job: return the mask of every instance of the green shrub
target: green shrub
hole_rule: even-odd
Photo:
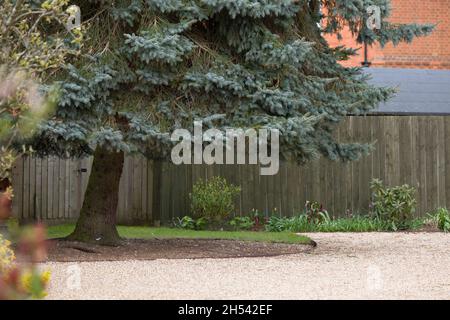
[[[193,191],[190,195],[191,203],[191,210],[195,218],[196,217],[202,217],[211,220],[220,221],[228,217],[234,210],[233,198],[240,193],[240,188],[231,184],[228,184],[224,178],[220,177],[214,177],[207,181],[198,181],[193,187]]]
[[[194,219],[188,216],[183,216],[185,217],[174,219],[173,224],[176,228],[192,230],[203,230],[206,228],[207,224],[207,220],[204,218]]]
[[[278,232],[282,231],[303,232],[308,232],[317,231],[318,226],[328,222],[331,220],[328,213],[319,202],[313,201],[306,201],[304,208],[303,214],[293,217],[284,217],[272,216],[266,223],[265,227],[267,231],[271,231]]]
[[[306,201],[304,209],[304,213],[306,216],[309,223],[322,223],[330,220],[330,218],[328,212],[323,207],[323,205],[318,202],[314,201]]]
[[[392,229],[394,230],[407,228],[411,221],[412,220],[416,205],[415,195],[416,189],[405,184],[405,185],[393,187],[388,187],[384,186],[381,180],[375,179],[371,181],[370,186],[372,194],[372,202],[371,207],[372,211],[378,219],[388,222],[392,225]]]
[[[272,216],[265,225],[266,231],[273,232],[281,232],[285,231],[298,232],[306,232],[313,231],[312,228],[313,224],[308,222],[307,216],[303,214],[299,216],[293,217],[284,217]]]
[[[250,217],[248,216],[245,216],[241,217],[235,217],[229,221],[229,225],[232,227],[236,230],[248,230],[252,229],[255,225],[255,221]]]
[[[445,208],[440,208],[435,211],[431,213],[428,214],[436,224],[439,229],[445,232],[449,232],[450,230],[450,212]]]

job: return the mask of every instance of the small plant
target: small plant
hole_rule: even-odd
[[[281,232],[285,231],[298,232],[305,232],[309,231],[309,224],[305,215],[302,215],[294,217],[284,217],[272,216],[268,221],[265,227],[266,231],[273,232]]]
[[[330,219],[328,212],[323,207],[323,205],[315,201],[309,202],[311,201],[306,201],[304,209],[304,213],[306,216],[309,223],[313,223],[318,224],[329,221]]]
[[[428,214],[428,215],[436,225],[439,229],[445,232],[450,232],[450,212],[445,208],[440,208],[435,211],[431,213]]]
[[[185,217],[174,219],[173,224],[176,228],[191,230],[203,230],[206,228],[207,224],[207,219],[202,217],[198,219],[194,219],[188,216],[183,216]]]
[[[386,221],[392,224],[392,229],[394,230],[406,228],[410,222],[412,220],[416,205],[415,195],[416,189],[406,184],[401,186],[389,187],[384,186],[382,181],[377,179],[373,179],[370,184],[370,188],[372,192],[372,201],[371,208],[376,217],[381,220]]]
[[[234,205],[233,201],[234,197],[240,193],[241,188],[228,183],[223,177],[214,177],[206,181],[198,181],[193,187],[193,191],[190,195],[191,203],[191,210],[195,218],[196,217],[202,217],[212,221],[220,222],[222,220],[228,217],[234,210]]]
[[[251,217],[247,216],[242,216],[244,217],[234,217],[231,221],[230,219],[229,225],[234,228],[232,229],[239,230],[250,230],[255,226],[255,222]]]
[[[263,230],[269,219],[269,218],[258,210],[256,209],[252,209],[252,212],[250,216],[252,219],[254,223],[253,230],[257,231],[258,230]]]

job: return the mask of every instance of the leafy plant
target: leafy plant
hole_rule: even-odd
[[[304,232],[311,231],[308,227],[309,223],[305,214],[299,216],[293,217],[284,217],[272,216],[268,221],[265,227],[266,231],[273,232],[291,231],[294,232]]]
[[[206,181],[199,180],[193,187],[193,191],[190,195],[191,203],[191,210],[195,218],[196,217],[202,217],[214,221],[221,221],[230,215],[234,209],[233,198],[241,191],[240,187],[227,183],[226,179],[219,177],[214,177]]]
[[[330,218],[328,212],[323,207],[323,205],[315,201],[309,202],[311,201],[306,201],[304,209],[304,213],[306,216],[309,223],[320,223],[325,222],[330,220]]]
[[[207,224],[207,219],[202,217],[198,219],[192,219],[194,218],[187,216],[185,216],[181,218],[176,218],[173,222],[174,226],[178,228],[192,230],[203,230],[206,228]]]
[[[241,216],[243,217],[237,216],[239,217],[234,217],[234,218],[230,220],[229,225],[233,227],[234,229],[239,230],[248,230],[252,229],[255,225],[255,222],[251,217],[247,216]]]
[[[450,232],[450,213],[447,208],[438,208],[437,210],[433,212],[428,214],[428,215],[436,224],[439,229],[445,232]]]
[[[289,231],[292,232],[366,232],[389,231],[396,231],[393,227],[392,223],[380,219],[375,217],[365,216],[356,216],[349,218],[342,218],[325,220],[319,223],[312,221],[308,221],[308,217],[304,214],[293,217],[282,217],[272,216],[269,220],[265,227],[266,231],[277,232]],[[420,228],[424,221],[417,219],[405,223],[405,228],[414,230]]]
[[[256,230],[260,230],[264,229],[265,226],[268,221],[268,217],[263,214],[256,209],[252,209],[251,217],[254,223],[253,229]]]
[[[376,217],[384,221],[391,223],[394,230],[399,229],[403,229],[407,227],[408,223],[412,220],[416,205],[415,195],[416,189],[406,184],[401,186],[389,187],[384,186],[382,181],[377,179],[373,179],[370,184],[370,188],[372,193],[372,201],[371,208]]]

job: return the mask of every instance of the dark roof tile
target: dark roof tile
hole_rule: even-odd
[[[436,70],[385,68],[368,68],[363,71],[369,73],[373,76],[370,82],[378,86],[387,86],[397,88],[398,92],[396,96],[385,104],[381,104],[373,113],[393,113],[406,114],[410,113],[431,114],[450,114],[450,70]]]

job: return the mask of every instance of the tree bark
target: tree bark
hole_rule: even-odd
[[[67,239],[71,241],[76,241],[106,245],[116,245],[120,244],[120,238],[116,228],[116,218],[119,194],[119,184],[124,162],[124,152],[111,152],[102,147],[97,147],[94,156],[93,165],[80,215],[74,231]]]

